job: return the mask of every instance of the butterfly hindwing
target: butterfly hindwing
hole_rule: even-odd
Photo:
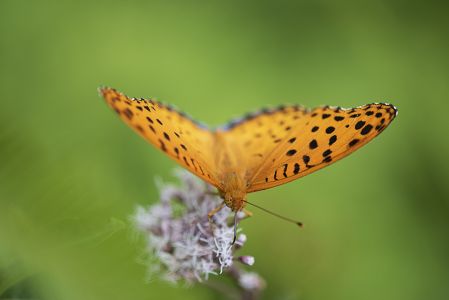
[[[215,186],[219,185],[215,171],[213,151],[213,134],[208,130],[202,127],[180,113],[171,108],[156,101],[150,100],[129,98],[113,89],[109,88],[103,88],[99,91],[108,104],[115,110],[122,120],[148,141],[163,152],[196,175]]]

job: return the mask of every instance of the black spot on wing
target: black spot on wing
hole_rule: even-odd
[[[331,156],[327,156],[321,161],[324,163],[328,163],[332,161],[332,157]]]
[[[304,155],[303,158],[304,163],[307,165],[310,161],[310,157],[308,155]]]
[[[318,144],[316,140],[315,139],[313,140],[309,143],[309,147],[310,149],[314,149],[318,147]]]
[[[369,124],[367,125],[361,130],[361,134],[364,135],[368,134],[370,132],[373,127],[373,126]]]
[[[291,149],[287,151],[286,155],[288,156],[292,156],[298,151],[294,149]]]
[[[170,141],[170,137],[165,131],[163,134],[165,139],[168,141]]]
[[[127,120],[131,120],[134,114],[131,110],[130,108],[125,108],[123,111],[124,115],[129,119]]]
[[[361,128],[365,125],[365,121],[358,121],[355,126],[355,129],[359,130]]]
[[[334,119],[336,121],[341,121],[345,119],[345,117],[341,116],[335,116]]]
[[[353,147],[355,145],[359,142],[359,139],[354,139],[349,142],[349,147]]]
[[[297,163],[295,163],[293,172],[295,175],[299,173],[300,169],[300,165]]]
[[[283,176],[286,178],[288,177],[287,174],[287,172],[288,164],[284,164]]]
[[[323,158],[324,157],[325,157],[329,156],[332,152],[330,149],[328,149],[326,150],[322,153]]]

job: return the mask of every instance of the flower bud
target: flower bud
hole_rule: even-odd
[[[250,266],[252,266],[255,262],[255,258],[252,256],[240,256],[239,258],[238,256],[239,261],[244,264]]]

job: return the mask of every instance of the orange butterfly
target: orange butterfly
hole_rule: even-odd
[[[379,134],[390,124],[397,114],[397,110],[392,104],[375,103],[349,109],[325,106],[309,110],[299,106],[283,106],[270,110],[263,110],[257,113],[248,115],[223,127],[212,131],[170,107],[154,100],[130,98],[110,88],[101,88],[100,93],[108,103],[126,123],[152,144],[190,171],[217,188],[225,202],[217,210],[225,204],[234,211],[239,211],[245,206],[247,193],[267,189],[292,181],[322,168],[350,154],[370,141]]]

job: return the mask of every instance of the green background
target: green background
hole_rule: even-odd
[[[0,4],[0,158],[0,294],[5,298],[70,299],[207,299],[220,296],[203,286],[175,287],[157,279],[146,282],[146,266],[139,261],[145,242],[132,230],[129,219],[138,204],[145,205],[157,201],[158,194],[153,181],[156,175],[170,181],[175,164],[136,135],[119,120],[98,96],[97,86],[108,85],[135,97],[154,97],[173,104],[200,120],[214,126],[261,106],[298,103],[311,107],[325,104],[349,107],[375,101],[389,101],[399,108],[399,116],[380,137],[350,157],[328,168],[284,186],[250,195],[249,200],[265,207],[303,221],[306,227],[301,230],[259,211],[242,225],[249,241],[242,252],[256,256],[256,264],[251,268],[267,280],[264,299],[446,299],[449,293],[449,191],[448,187],[449,29],[448,9],[441,1],[96,1],[24,1],[2,0]]]

